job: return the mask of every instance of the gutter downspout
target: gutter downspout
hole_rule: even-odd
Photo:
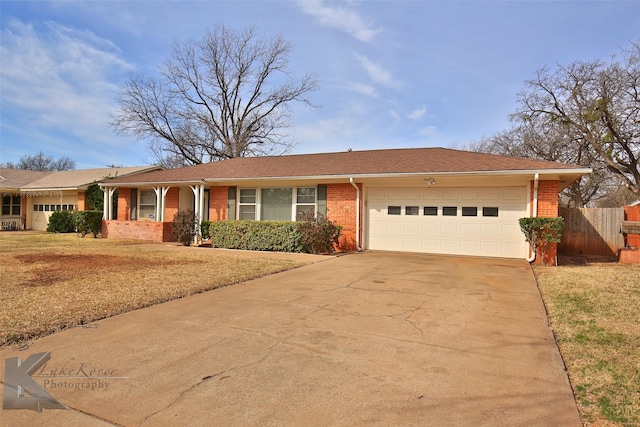
[[[361,251],[360,243],[360,190],[358,186],[354,182],[353,178],[351,176],[349,179],[350,184],[355,188],[356,192],[356,247],[357,251]]]
[[[538,208],[538,191],[539,173],[535,173],[534,180],[533,206],[532,213],[532,217],[536,217]],[[530,256],[527,260],[530,263],[535,262],[537,249],[534,244],[531,244],[532,252]]]

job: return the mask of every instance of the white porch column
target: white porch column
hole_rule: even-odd
[[[156,200],[154,214],[154,221],[156,222],[160,221],[160,213],[162,210],[162,206],[161,187],[154,187],[153,189],[155,193],[156,197]]]
[[[157,222],[164,222],[165,218],[165,204],[166,196],[170,188],[171,187],[165,186],[167,187],[154,187],[154,191],[156,195],[156,199],[155,220]]]
[[[109,189],[107,188],[100,187],[100,188],[103,192],[103,220],[109,220],[110,218],[110,212],[109,193]]]
[[[196,219],[195,230],[194,243],[199,244],[202,238],[201,233],[200,225],[204,217],[203,211],[204,209],[204,183],[199,185],[194,185],[190,186],[194,194],[194,202],[195,212],[194,212]]]
[[[112,220],[114,215],[113,214],[113,196],[117,188],[113,187],[109,187],[107,188],[108,192],[108,202],[106,207],[105,205],[105,209],[107,213],[107,220]]]

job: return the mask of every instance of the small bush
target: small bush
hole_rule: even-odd
[[[564,225],[564,219],[561,217],[553,218],[534,217],[530,218],[519,218],[520,227],[524,235],[527,242],[531,243],[533,254],[539,249],[541,261],[544,265],[546,251],[550,243],[560,243]]]
[[[71,233],[75,231],[75,222],[74,217],[72,211],[65,211],[56,211],[51,214],[47,228],[46,232],[61,233]]]
[[[196,227],[197,219],[193,210],[189,209],[182,210],[179,210],[174,216],[172,224],[171,224],[173,233],[177,240],[185,246],[190,246],[196,233]]]
[[[227,221],[215,221],[210,223],[209,232],[213,247],[232,249],[271,251],[290,252],[301,252],[300,237],[296,222],[290,221],[257,221],[229,220]]]
[[[319,213],[315,215],[311,212],[301,214],[297,223],[301,238],[301,244],[303,251],[307,253],[320,254],[332,253],[334,250],[334,245],[338,243],[338,240],[341,234],[342,226],[335,224]]]
[[[201,235],[204,240],[209,240],[210,238],[210,227],[213,221],[203,220],[201,224]]]
[[[88,210],[90,211],[80,211],[74,212],[74,216],[76,229],[79,234],[83,237],[90,233],[95,237],[102,232],[102,221],[103,211]]]

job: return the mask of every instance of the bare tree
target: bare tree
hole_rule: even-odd
[[[317,81],[309,73],[296,80],[288,70],[288,55],[293,47],[280,36],[267,40],[257,38],[254,28],[238,31],[234,31],[222,25],[218,25],[200,40],[174,44],[172,56],[158,71],[159,77],[129,75],[118,98],[120,109],[114,116],[111,124],[118,131],[141,138],[149,138],[152,153],[162,165],[188,165],[229,158],[284,153],[294,144],[287,132],[291,112],[290,103],[296,101],[312,106],[306,95],[317,88]]]
[[[524,158],[532,158],[591,167],[594,173],[582,177],[564,190],[561,194],[561,201],[564,206],[573,207],[583,207],[594,202],[603,197],[610,191],[611,175],[597,158],[596,153],[586,144],[579,140],[574,140],[562,128],[552,125],[548,121],[532,117],[522,121],[518,115],[511,115],[512,127],[495,135],[481,140],[468,146],[468,150]]]
[[[600,61],[586,62],[575,62],[567,66],[561,66],[553,72],[546,68],[538,71],[535,79],[526,82],[526,88],[518,95],[519,106],[516,116],[523,122],[530,120],[543,120],[548,126],[556,128],[558,132],[565,135],[572,144],[581,144],[593,151],[603,165],[637,197],[640,193],[640,43],[634,43],[629,51],[624,53],[623,60],[618,60],[614,57],[608,64]]]
[[[69,158],[65,157],[62,157],[56,160],[40,151],[40,152],[34,155],[25,155],[21,157],[19,162],[16,163],[8,162],[4,166],[8,168],[39,171],[63,171],[75,169],[75,162]]]

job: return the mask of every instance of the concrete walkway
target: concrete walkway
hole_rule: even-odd
[[[44,409],[42,413],[26,410],[1,410],[0,426],[137,426],[284,425],[557,426],[582,426],[530,267],[525,261],[374,252],[337,257],[290,271],[125,314],[40,339],[25,351],[7,350],[0,352],[3,373],[6,358],[18,356],[24,361],[30,354],[51,351],[51,359],[33,378],[69,409]]]

